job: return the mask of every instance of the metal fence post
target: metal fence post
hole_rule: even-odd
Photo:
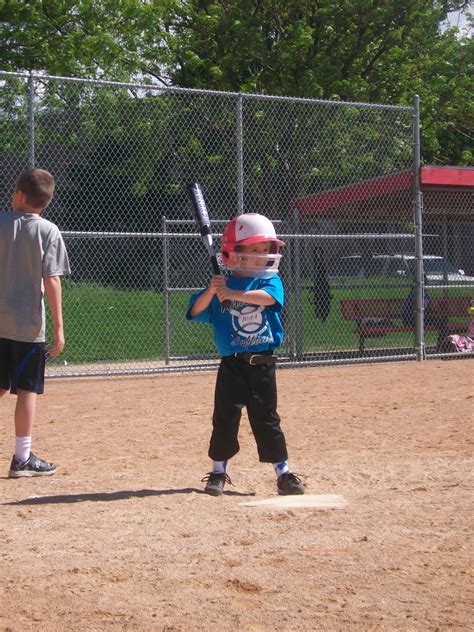
[[[34,89],[34,81],[33,74],[31,71],[28,78],[28,127],[29,149],[29,165],[30,169],[35,167],[35,132],[34,109],[35,96]]]
[[[293,213],[294,231],[296,235],[294,243],[293,275],[295,281],[293,285],[294,293],[294,312],[295,316],[294,321],[295,342],[296,350],[296,359],[301,360],[303,356],[303,318],[301,276],[301,246],[299,237],[300,229],[299,212],[297,208],[293,208]]]
[[[236,127],[237,160],[237,214],[239,215],[244,212],[244,190],[243,179],[244,175],[243,156],[243,99],[241,94],[237,98]]]
[[[284,344],[290,360],[294,362],[296,358],[295,343],[295,338],[294,313],[293,304],[291,298],[294,293],[295,281],[294,277],[293,262],[294,257],[293,250],[293,246],[294,240],[290,238],[286,238],[286,253],[284,257],[285,272],[283,276],[285,293],[285,305],[283,313],[283,322],[285,333]],[[284,230],[283,232],[293,233],[292,226],[288,225],[288,230]]]
[[[171,353],[171,335],[170,330],[171,324],[170,311],[169,272],[169,244],[167,235],[168,229],[168,224],[167,219],[164,215],[162,218],[163,246],[163,275],[164,285],[163,289],[164,301],[164,324],[165,346],[165,351],[164,355],[165,365],[169,365]]]
[[[415,322],[416,354],[417,360],[422,362],[425,358],[424,303],[424,289],[423,247],[422,224],[422,197],[420,181],[420,104],[418,95],[414,95],[413,102],[413,170],[414,220],[415,254],[416,263],[415,274]]]
[[[447,268],[448,262],[448,232],[447,223],[445,218],[443,218],[442,226],[443,256],[444,260],[443,265],[443,278],[442,282],[444,287],[443,290],[443,295],[448,297],[448,272]]]

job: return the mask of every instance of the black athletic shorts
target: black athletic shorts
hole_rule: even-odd
[[[41,395],[44,391],[44,383],[45,363],[46,355],[44,342],[35,342],[37,343],[13,341],[8,339],[0,338],[0,388],[6,390],[10,389],[11,394],[16,394],[18,388],[27,391],[34,392]]]

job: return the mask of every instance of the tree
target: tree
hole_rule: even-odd
[[[449,12],[469,7],[468,0],[406,0],[402,3],[382,0],[116,0],[0,0],[0,35],[4,44],[0,53],[0,68],[6,70],[42,70],[52,74],[97,77],[119,80],[148,79],[155,83],[187,87],[377,103],[410,104],[414,93],[420,93],[422,107],[424,159],[428,162],[472,164],[473,82],[471,70],[474,62],[474,41],[453,28],[441,33],[440,26]]]
[[[174,35],[169,41],[168,73],[174,83],[184,86],[259,93],[378,103],[411,104],[413,93],[420,93],[424,126],[424,159],[428,161],[468,164],[472,161],[472,96],[474,85],[471,71],[474,61],[474,41],[452,29],[442,33],[439,26],[449,12],[468,6],[469,2],[412,0],[405,2],[388,2],[384,0],[286,0],[280,3],[273,0],[192,0],[173,8],[169,29]]]
[[[44,71],[50,74],[74,76],[97,77],[105,75],[109,78],[129,80],[137,68],[136,44],[141,34],[139,23],[142,13],[142,3],[137,0],[103,0],[96,2],[88,0],[0,0],[0,35],[3,45],[0,49],[0,69],[15,71]]]

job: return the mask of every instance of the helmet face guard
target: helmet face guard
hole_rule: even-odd
[[[280,250],[286,244],[277,238],[274,227],[270,220],[260,214],[248,213],[234,218],[225,228],[222,239],[221,253],[224,266],[230,270],[243,274],[260,278],[270,278],[277,273],[281,257]],[[245,247],[260,243],[270,243],[269,251],[265,253],[257,252],[247,252]]]
[[[282,256],[280,253],[270,254],[263,254],[240,252],[229,252],[228,262],[225,264],[228,269],[249,276],[260,278],[270,278],[278,272],[279,264]]]

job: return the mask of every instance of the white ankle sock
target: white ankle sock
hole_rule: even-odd
[[[31,436],[27,437],[15,437],[15,457],[23,464],[27,461],[30,455],[31,451],[32,441],[32,437]]]
[[[213,465],[212,470],[215,473],[225,473],[226,471],[227,464],[227,460],[223,461],[213,461]]]
[[[282,474],[289,472],[289,466],[287,461],[283,461],[275,464],[273,464],[274,468],[277,478]]]

